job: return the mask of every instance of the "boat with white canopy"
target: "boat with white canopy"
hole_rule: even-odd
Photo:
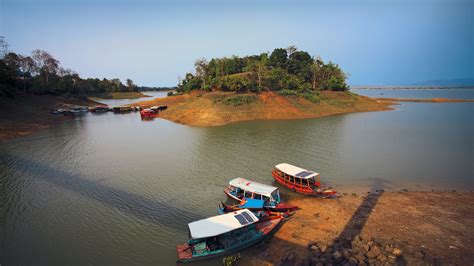
[[[330,187],[321,186],[320,179],[320,174],[316,172],[311,171],[286,163],[282,163],[277,165],[276,165],[272,172],[272,175],[275,180],[282,185],[296,192],[307,195],[313,195],[327,197],[331,197],[336,195],[338,193]]]
[[[176,248],[178,256],[178,262],[183,262],[199,260],[225,255],[236,252],[256,244],[277,230],[281,225],[283,218],[261,221],[249,210],[244,209],[233,212],[208,218],[193,222],[188,224],[189,234],[189,240],[185,243],[178,245]]]
[[[297,207],[293,205],[286,204],[281,202],[279,191],[278,187],[271,186],[239,177],[234,179],[229,182],[229,186],[224,189],[224,193],[229,197],[241,203],[246,201],[247,199],[251,199],[263,201],[263,207],[272,209],[274,211],[292,211],[297,209]]]

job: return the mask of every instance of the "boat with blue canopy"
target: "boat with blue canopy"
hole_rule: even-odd
[[[263,208],[268,208],[274,211],[288,211],[296,210],[297,206],[292,205],[281,202],[280,196],[278,188],[239,177],[234,179],[229,182],[229,186],[223,190],[228,197],[237,201],[241,204],[246,203],[250,200],[258,200],[263,201]],[[257,204],[257,202],[252,201],[251,204]]]

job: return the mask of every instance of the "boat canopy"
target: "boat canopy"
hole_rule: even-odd
[[[315,177],[319,175],[319,173],[317,173],[300,168],[286,163],[282,163],[275,166],[277,169],[289,175],[300,178],[305,179],[309,179],[313,177]]]
[[[254,223],[258,221],[258,219],[252,212],[247,209],[244,209],[233,212],[204,219],[193,222],[188,224],[189,229],[191,238],[195,239],[213,237],[247,226]]]
[[[264,205],[265,201],[263,200],[247,198],[245,198],[245,200],[240,205],[239,204],[240,208],[254,209],[260,209],[264,207]]]
[[[235,178],[229,182],[229,185],[240,188],[240,189],[258,194],[269,197],[271,198],[271,194],[279,188],[248,180],[244,178]]]

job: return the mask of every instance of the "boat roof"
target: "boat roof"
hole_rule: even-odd
[[[249,198],[245,198],[245,200],[242,205],[242,202],[240,205],[241,208],[256,209],[260,209],[264,207],[264,200],[254,199]]]
[[[243,189],[243,190],[255,193],[269,197],[271,197],[271,193],[272,193],[277,190],[278,190],[278,188],[253,181],[242,178],[239,177],[234,179],[229,182],[229,185]]]
[[[282,163],[275,166],[276,168],[285,173],[292,176],[304,179],[307,179],[318,176],[320,174],[315,172],[300,168],[296,166],[294,166],[290,164],[284,163]]]
[[[211,237],[220,235],[252,224],[258,221],[258,218],[250,211],[246,209],[241,210],[225,214],[211,217],[193,222],[188,224],[189,229],[191,238],[195,239]]]

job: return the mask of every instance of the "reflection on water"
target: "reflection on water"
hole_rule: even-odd
[[[101,99],[96,101],[98,101],[113,107],[114,106],[118,106],[135,103],[143,101],[146,101],[151,100],[155,98],[162,98],[167,96],[168,91],[143,91],[142,94],[152,97],[146,97],[134,99]]]
[[[161,119],[143,122],[138,113],[118,114],[90,114],[65,124],[45,130],[33,135],[8,141],[0,145],[0,179],[4,186],[5,218],[4,264],[173,264],[176,257],[174,245],[187,239],[187,223],[199,218],[215,215],[218,203],[226,198],[221,190],[231,178],[241,176],[267,183],[272,183],[271,170],[276,163],[286,162],[320,172],[324,180],[344,192],[365,192],[375,184],[383,183],[386,190],[405,188],[411,190],[451,189],[474,190],[474,173],[472,161],[474,150],[473,103],[453,103],[437,104],[403,103],[394,111],[351,114],[314,119],[287,121],[253,121],[212,128],[189,127]],[[286,198],[296,196],[282,188],[282,195]]]

